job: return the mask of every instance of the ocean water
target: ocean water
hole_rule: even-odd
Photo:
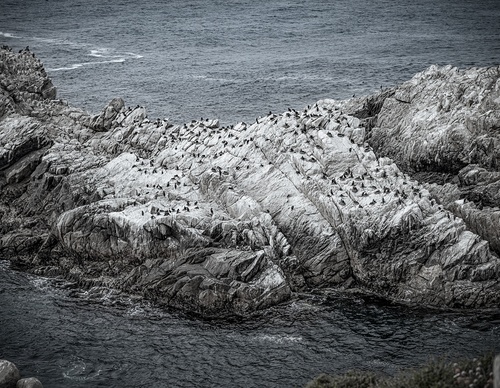
[[[146,105],[150,118],[167,117],[179,123],[201,118],[218,118],[224,124],[253,120],[262,114],[301,108],[322,98],[342,99],[369,93],[403,82],[432,64],[450,64],[461,67],[498,65],[500,61],[500,2],[496,0],[420,0],[410,1],[370,0],[236,1],[25,0],[0,0],[0,42],[18,50],[27,46],[40,57],[58,90],[59,97],[96,114],[114,97],[123,97],[129,106]],[[465,314],[422,311],[353,298],[308,296],[273,311],[252,322],[201,322],[102,290],[82,291],[60,282],[11,271],[5,261],[0,263],[0,357],[14,360],[25,375],[38,375],[46,387],[131,387],[154,386],[195,387],[298,387],[322,372],[337,373],[356,368],[393,374],[402,368],[417,366],[434,356],[474,356],[488,350],[500,351],[500,313]]]
[[[500,2],[496,0],[417,0],[411,1],[377,0],[257,0],[207,1],[197,0],[143,1],[121,0],[0,0],[0,44],[7,44],[19,49],[28,46],[42,59],[62,98],[93,113],[98,113],[110,99],[121,96],[129,106],[146,105],[150,118],[167,117],[179,123],[202,118],[219,118],[223,124],[250,121],[271,111],[280,113],[290,107],[299,109],[322,98],[344,99],[356,95],[368,94],[402,82],[433,64],[449,64],[462,67],[500,64]]]
[[[195,320],[117,295],[109,290],[79,290],[65,282],[36,277],[9,269],[8,262],[0,260],[0,356],[16,363],[24,376],[37,376],[47,388],[80,387],[243,387],[247,388],[276,387],[304,387],[307,382],[321,373],[343,373],[350,369],[371,370],[391,375],[401,370],[422,365],[433,357],[446,356],[453,358],[473,357],[488,351],[500,351],[500,312],[476,314],[441,313],[392,306],[352,297],[309,295],[269,312],[249,322],[210,322]]]

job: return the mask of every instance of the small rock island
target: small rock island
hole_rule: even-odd
[[[127,107],[121,98],[113,99],[99,115],[92,115],[56,98],[56,90],[39,59],[27,49],[17,53],[4,46],[0,51],[0,257],[9,259],[15,267],[46,276],[61,276],[83,287],[103,286],[139,295],[159,304],[204,316],[245,315],[287,301],[296,293],[322,289],[360,290],[394,302],[423,306],[474,309],[500,306],[500,67],[462,69],[432,66],[398,87],[382,90],[375,95],[341,101],[323,99],[303,109],[262,115],[253,122],[222,126],[217,119],[202,119],[179,125],[167,119],[149,119],[143,106]]]

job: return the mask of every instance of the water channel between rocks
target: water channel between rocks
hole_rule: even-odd
[[[487,351],[500,351],[500,312],[476,313],[439,313],[383,304],[354,297],[343,297],[337,294],[304,296],[289,304],[263,314],[250,322],[211,322],[195,320],[182,315],[157,309],[143,302],[134,301],[105,290],[78,290],[59,280],[43,278],[10,270],[8,261],[0,261],[0,356],[16,363],[25,376],[37,376],[46,387],[134,387],[149,386],[202,387],[300,387],[321,372],[341,373],[353,368],[394,374],[402,369],[421,365],[434,356],[473,357]]]

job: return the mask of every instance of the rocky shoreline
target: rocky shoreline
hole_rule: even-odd
[[[217,120],[206,119],[178,125],[166,119],[149,120],[144,107],[127,107],[121,98],[113,99],[97,117],[56,99],[56,91],[38,59],[26,49],[16,54],[4,46],[0,54],[0,256],[33,273],[70,278],[85,287],[105,286],[141,295],[163,305],[206,316],[244,315],[287,301],[296,293],[326,288],[363,290],[395,302],[437,307],[468,308],[499,307],[500,199],[500,67],[459,70],[449,67],[431,67],[400,86],[371,96],[343,101],[321,100],[303,110],[260,116],[253,122],[221,127]]]

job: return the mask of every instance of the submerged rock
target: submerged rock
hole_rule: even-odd
[[[420,116],[422,109],[408,110],[398,132],[382,135],[392,117],[391,104],[409,104],[416,99],[406,85],[370,98],[343,101],[323,100],[306,109],[259,117],[255,123],[223,127],[214,119],[178,125],[161,118],[150,122],[143,107],[126,108],[122,100],[116,98],[95,118],[62,102],[20,94],[21,100],[5,102],[0,123],[0,183],[1,197],[0,254],[39,273],[60,273],[85,285],[108,286],[143,295],[161,304],[207,315],[244,314],[288,300],[293,292],[332,287],[343,289],[357,287],[396,301],[442,307],[485,307],[499,305],[499,258],[488,242],[498,237],[473,211],[440,204],[435,193],[447,191],[415,179],[407,166],[429,158],[414,156],[415,150],[427,152],[418,130],[402,137],[404,146],[415,143],[409,157],[396,146],[398,134]],[[17,68],[34,69],[39,63],[35,58],[4,51],[0,54]],[[468,77],[468,89],[480,89],[491,72],[478,69],[478,78]],[[434,77],[418,76],[410,83],[422,91]],[[494,180],[478,170],[477,179],[464,171],[463,178],[489,181],[494,189]],[[441,108],[439,117],[458,110],[459,100],[451,100],[449,108]],[[446,198],[456,204],[462,194],[449,188]],[[494,212],[486,211],[489,226],[499,221]],[[1,75],[16,86],[16,72]],[[471,140],[453,136],[453,144]],[[491,188],[488,201],[496,201],[496,195]],[[426,117],[432,127],[435,116]],[[43,83],[45,73],[37,73]],[[499,104],[489,97],[490,104]]]

